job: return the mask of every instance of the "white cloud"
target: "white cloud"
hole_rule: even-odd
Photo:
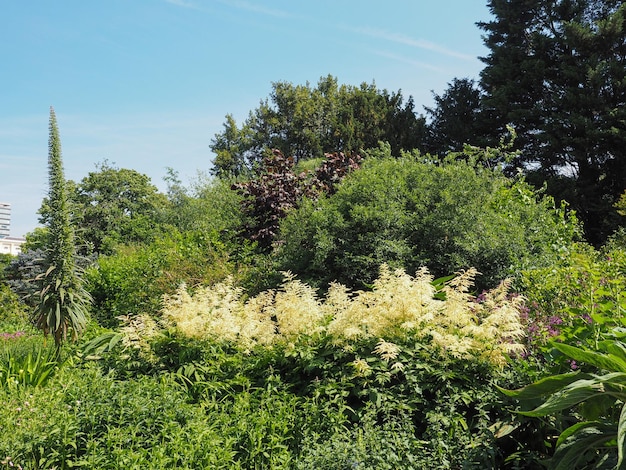
[[[165,0],[166,2],[180,7],[192,9],[199,9],[199,7],[195,4],[191,2],[184,0]]]
[[[371,50],[372,53],[377,55],[401,62],[421,68],[426,69],[437,72],[444,72],[444,70],[431,64],[419,61],[414,60],[404,56],[380,50]]]
[[[292,16],[291,14],[283,10],[272,9],[243,0],[217,0],[222,3],[238,9],[270,16],[281,18],[287,18]],[[174,0],[179,1],[181,0]]]
[[[478,60],[474,56],[449,49],[445,47],[435,43],[421,39],[416,39],[406,35],[373,28],[348,28],[351,30],[360,34],[375,38],[383,39],[388,41],[438,53],[444,55],[468,61],[473,61]]]

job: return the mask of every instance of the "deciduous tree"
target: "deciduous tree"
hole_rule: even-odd
[[[322,77],[315,88],[308,84],[295,86],[286,82],[273,82],[271,96],[262,102],[248,117],[239,128],[232,116],[228,115],[222,133],[217,133],[210,146],[215,155],[213,173],[220,176],[229,175],[250,175],[274,149],[294,158],[294,162],[314,158],[323,158],[326,153],[342,152],[346,154],[377,146],[379,141],[385,141],[390,144],[395,155],[399,155],[401,149],[408,150],[422,146],[425,135],[425,118],[416,115],[412,98],[404,101],[402,93],[380,90],[373,84],[364,83],[357,87],[338,84],[337,79],[331,76]]]

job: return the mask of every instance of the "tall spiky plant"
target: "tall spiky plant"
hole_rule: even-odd
[[[48,160],[49,178],[49,190],[48,197],[49,215],[47,219],[48,233],[45,262],[47,270],[40,278],[41,286],[38,302],[34,315],[34,325],[43,330],[45,337],[50,333],[54,338],[58,350],[71,329],[75,337],[84,330],[87,320],[87,312],[91,299],[84,287],[80,276],[77,271],[75,249],[74,232],[71,221],[67,186],[62,163],[61,145],[54,108],[50,107]]]

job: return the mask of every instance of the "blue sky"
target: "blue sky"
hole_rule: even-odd
[[[161,190],[167,166],[175,169],[186,184],[210,169],[213,156],[208,145],[215,134],[221,130],[225,115],[231,113],[239,123],[270,94],[272,82],[285,81],[295,84],[316,84],[320,77],[332,74],[343,84],[375,83],[377,87],[413,96],[418,111],[432,104],[432,92],[441,94],[453,78],[477,78],[483,64],[477,58],[487,54],[476,22],[490,20],[485,0],[315,0],[101,0],[3,0],[0,18],[0,182],[0,201],[12,203],[12,236],[21,236],[37,227],[36,213],[47,190],[47,150],[49,106],[55,107],[61,136],[66,177],[79,181],[106,159],[121,168],[130,168],[148,175]]]

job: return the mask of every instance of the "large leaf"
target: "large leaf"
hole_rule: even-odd
[[[607,393],[605,389],[605,383],[612,383],[610,382],[622,383],[626,383],[626,373],[617,372],[596,377],[589,379],[584,379],[578,380],[564,387],[560,390],[552,394],[543,404],[531,411],[519,412],[526,416],[536,417],[545,416],[571,407],[593,397]]]
[[[508,390],[500,387],[496,387],[504,394],[522,401],[536,399],[553,393],[574,382],[583,378],[588,378],[592,376],[586,374],[582,374],[578,371],[577,371],[544,378],[532,384],[516,390]]]
[[[110,351],[119,343],[122,338],[121,334],[113,332],[107,332],[91,340],[83,345],[80,352],[80,356],[85,359],[99,359],[100,355]]]
[[[602,370],[620,372],[626,372],[626,361],[614,354],[603,354],[592,351],[582,349],[562,343],[554,343],[553,346],[573,360],[595,366]]]
[[[626,453],[626,404],[622,408],[620,415],[617,432],[617,441],[618,457],[617,470],[622,470],[626,469],[626,461],[625,457]]]
[[[617,357],[626,362],[626,345],[621,341],[612,341],[608,340],[606,341],[602,341],[599,346],[599,349],[603,350],[612,355]]]
[[[549,466],[550,470],[572,470],[579,468],[578,465],[586,456],[587,452],[595,449],[601,447],[609,441],[615,438],[615,429],[601,423],[593,423],[596,425],[585,425],[585,423],[579,423],[578,427],[558,446]]]

